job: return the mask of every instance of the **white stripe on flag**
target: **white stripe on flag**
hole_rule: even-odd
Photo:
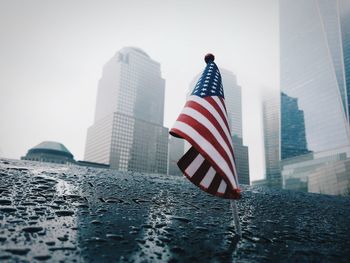
[[[204,161],[204,157],[202,155],[198,154],[197,156],[186,169],[185,171],[188,176],[191,177],[193,176],[196,171],[197,171],[200,166]]]
[[[222,180],[219,187],[217,192],[223,194],[225,193],[227,185],[224,180]]]
[[[231,134],[230,133],[224,121],[220,115],[212,105],[207,101],[206,100],[194,95],[193,95],[191,96],[190,96],[189,100],[191,100],[199,104],[209,111],[219,123],[223,130],[225,134],[228,138],[231,138]],[[215,96],[211,97],[214,98]],[[231,141],[233,139],[230,139],[230,140]]]
[[[213,167],[210,167],[208,171],[202,180],[200,184],[204,187],[207,188],[209,188],[210,185],[216,173],[216,172]]]
[[[208,142],[205,138],[189,125],[186,123],[180,121],[176,121],[174,128],[175,128],[183,132],[199,145],[201,146],[201,147],[211,158],[225,174],[231,183],[234,189],[238,187],[235,180],[234,176],[228,164],[220,154],[213,146],[212,144]]]
[[[213,99],[217,104],[220,108],[225,117],[228,119],[227,113],[222,103],[222,102],[219,97],[215,96],[212,97]]]
[[[216,119],[219,123],[223,130],[225,134],[228,138],[232,148],[233,149],[231,134],[224,122],[224,121],[221,116],[213,106],[207,101],[197,96],[193,95],[191,95],[189,99],[190,100],[194,101],[202,106],[210,112]],[[212,96],[213,99],[223,112],[224,115],[227,119],[227,115],[222,103],[220,99],[216,96]],[[235,164],[233,160],[233,157],[231,151],[229,156],[232,156],[232,159],[230,158],[233,165],[234,174],[237,175],[237,172]],[[238,188],[238,178],[234,177],[237,186]]]
[[[233,157],[229,147],[228,146],[224,139],[213,124],[204,116],[199,112],[194,109],[189,107],[185,107],[181,113],[189,116],[193,118],[205,126],[212,134],[218,141],[220,144],[224,149],[224,150],[227,154],[232,164],[234,164]],[[226,138],[229,142],[233,140],[230,138]]]
[[[217,104],[221,109],[223,113],[226,117],[227,118],[228,118],[227,116],[227,112],[225,111],[222,101],[218,98],[220,97],[214,96],[212,97]],[[237,172],[236,167],[237,166],[233,165],[234,172],[237,176]],[[230,139],[229,142],[231,142],[231,146],[234,151],[233,147],[232,140],[233,139]],[[236,179],[238,179],[237,177]]]

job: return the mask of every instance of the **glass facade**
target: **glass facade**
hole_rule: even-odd
[[[168,148],[166,144],[168,135],[168,129],[160,125],[156,125],[146,121],[131,117],[128,115],[116,112],[114,113],[113,128],[111,150],[111,158],[110,163],[111,167],[117,168],[122,171],[133,171],[153,173],[159,173],[166,174],[167,170],[167,152]]]
[[[143,120],[156,124],[163,125],[164,110],[165,80],[161,77],[160,64],[154,61],[144,52],[137,48],[132,48],[128,47],[121,50],[104,65],[102,77],[99,81],[95,117],[95,122],[109,114],[115,112],[119,112]]]
[[[124,171],[135,171],[153,173],[167,173],[168,129],[163,127],[165,84],[165,80],[161,77],[160,64],[152,59],[143,51],[137,48],[127,47],[119,51],[104,67],[102,76],[99,82],[94,123],[88,130],[85,154],[85,161],[97,162],[108,164],[112,168]]]
[[[347,101],[345,79],[345,75],[344,71],[341,35],[340,26],[340,17],[338,5],[340,1],[318,0],[317,5],[319,11],[320,21],[322,25],[326,43],[328,47],[336,78],[340,94],[341,94],[342,104],[345,112],[348,117],[347,108]]]
[[[349,114],[350,110],[350,2],[347,0],[340,0],[338,6],[340,13],[341,30],[342,36],[342,48],[343,54],[344,60],[343,58],[344,63],[345,75],[347,93],[348,111]],[[350,123],[350,119],[349,117],[349,121]]]
[[[221,78],[222,76],[222,82],[224,89],[225,103],[227,111],[229,124],[232,136],[232,140],[233,144],[237,170],[239,183],[250,185],[249,166],[249,160],[248,147],[243,144],[242,117],[242,89],[237,83],[237,79],[235,75],[230,71],[222,68],[220,68]]]
[[[305,132],[304,113],[298,107],[298,102],[296,98],[290,97],[283,93],[281,93],[281,160],[309,153],[306,140]]]
[[[280,5],[280,78],[282,92],[298,100],[299,109],[304,111],[305,131],[308,150],[315,152],[336,148],[349,144],[349,134],[345,111],[343,106],[344,96],[344,88],[340,79],[343,74],[337,72],[344,70],[335,61],[339,60],[340,31],[335,29],[333,23],[338,18],[335,7],[338,1],[290,0],[281,0]]]
[[[350,158],[343,160],[335,161],[323,167],[319,167],[313,172],[309,175],[308,180],[308,190],[309,192],[329,194],[336,195],[350,195]]]
[[[84,160],[87,161],[105,164],[110,164],[111,154],[110,148],[112,141],[113,116],[114,114],[109,114],[109,115],[101,119],[93,125],[88,128],[87,135]]]
[[[168,174],[173,175],[182,175],[182,171],[178,168],[177,163],[180,158],[184,155],[185,151],[185,141],[182,139],[177,138],[172,136],[169,136],[169,152],[168,156],[169,156],[168,170]]]
[[[287,159],[282,161],[283,171],[282,169],[283,183],[283,188],[287,189],[307,191],[317,193],[341,195],[349,195],[350,183],[350,171],[349,167],[350,161],[350,147],[343,147],[341,148],[335,149],[328,151],[309,154]]]
[[[224,88],[225,102],[226,107],[229,118],[228,119],[232,135],[243,139],[242,124],[242,96],[241,87],[237,84],[237,80],[235,75],[231,72],[225,69],[221,68],[220,67],[220,71],[222,79],[222,83]]]
[[[279,91],[271,91],[264,94],[263,103],[262,105],[263,119],[264,143],[265,157],[266,177],[265,184],[271,187],[282,188],[282,182],[280,168],[280,107],[280,100]]]
[[[243,184],[250,185],[249,168],[249,160],[248,147],[244,145],[243,144],[242,138],[239,137],[235,135],[232,138],[232,139],[234,150],[236,165],[238,176],[238,180],[240,184]]]
[[[280,84],[282,93],[280,109],[281,113],[280,141],[282,175],[284,188],[330,193],[335,193],[341,188],[337,182],[347,185],[346,180],[337,180],[339,167],[344,167],[350,156],[348,148],[350,144],[348,119],[349,113],[346,83],[346,59],[347,55],[346,38],[348,24],[344,25],[346,18],[345,12],[341,7],[344,1],[340,0],[331,1],[327,0],[280,0]],[[328,171],[329,186],[327,191],[323,191],[326,180],[323,171]]]

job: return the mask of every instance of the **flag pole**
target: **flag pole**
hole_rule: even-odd
[[[241,238],[242,236],[240,223],[238,213],[236,202],[236,200],[232,200],[231,198],[230,202],[232,211],[233,218],[235,223],[236,232],[239,236]]]

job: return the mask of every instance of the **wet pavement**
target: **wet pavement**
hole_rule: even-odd
[[[102,169],[50,164],[35,162],[0,159],[0,262],[256,262],[348,262],[350,255],[350,198],[269,189],[261,187],[244,187],[243,198],[238,203],[243,235],[242,240],[236,235],[228,200],[212,197],[197,188],[184,178],[178,177],[127,172],[120,172]]]

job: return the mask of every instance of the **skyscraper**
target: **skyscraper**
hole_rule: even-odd
[[[347,0],[340,0],[338,6],[338,7],[340,14],[341,33],[342,41],[342,48],[343,54],[344,60],[343,58],[344,63],[345,75],[346,86],[347,92],[348,112],[350,115],[350,2]],[[350,122],[350,117],[349,119],[349,124]]]
[[[265,153],[266,180],[264,183],[269,186],[278,188],[282,187],[282,181],[280,167],[280,91],[271,91],[264,94],[262,107],[263,119],[264,147]]]
[[[181,170],[178,167],[177,163],[182,156],[184,155],[185,151],[185,140],[171,136],[169,136],[169,141],[168,150],[169,148],[168,156],[169,160],[168,161],[168,174],[171,175],[181,175],[183,174]]]
[[[229,118],[228,117],[231,132],[233,136],[234,135],[240,138],[243,138],[242,125],[242,89],[237,83],[237,79],[235,75],[231,71],[221,68],[220,69],[220,73],[221,73],[225,96],[225,102],[227,111]]]
[[[294,98],[288,96],[282,92],[281,95],[281,126],[280,124],[281,132],[281,160],[285,159],[307,154],[311,151],[308,151],[305,133],[305,128],[304,115],[303,111],[299,109],[298,104],[298,99]]]
[[[243,144],[243,140],[242,138],[237,136],[238,135],[233,135],[232,138],[233,145],[234,149],[236,168],[237,168],[238,178],[240,184],[245,184],[250,185],[249,166],[249,160],[248,147],[244,145]]]
[[[344,56],[344,31],[342,31],[346,26],[341,27],[340,12],[340,0],[331,1],[327,0],[280,0],[280,85],[282,93],[280,107],[281,113],[281,134],[280,141],[282,175],[284,187],[294,180],[293,187],[298,184],[305,188],[309,187],[309,179],[322,167],[330,172],[329,177],[336,177],[337,172],[329,167],[340,167],[340,165],[331,166],[331,162],[336,160],[341,161],[349,158],[350,153],[349,149],[350,141],[348,121],[349,117]],[[313,176],[313,190],[317,181]]]
[[[221,74],[223,87],[224,87],[225,103],[228,115],[228,119],[231,132],[237,170],[239,183],[244,184],[250,184],[249,169],[249,160],[248,147],[243,144],[242,117],[242,94],[241,87],[237,84],[237,80],[235,75],[231,71],[221,68],[220,69]]]
[[[298,106],[304,113],[305,127],[308,149],[315,152],[341,147],[349,142],[348,126],[346,122],[347,116],[345,92],[344,69],[342,65],[341,40],[339,22],[339,15],[336,8],[338,1],[312,0],[281,0],[280,5],[280,55],[281,61],[280,76],[282,92],[288,96],[298,99]]]
[[[110,168],[125,170],[158,173],[167,173],[167,151],[168,129],[163,126],[165,80],[161,77],[160,64],[152,59],[142,50],[134,47],[122,48],[104,67],[102,76],[99,82],[94,123],[88,130],[85,153],[85,160],[95,162],[110,164]]]
[[[240,184],[250,184],[249,169],[249,162],[248,147],[243,144],[242,119],[242,100],[241,87],[237,84],[237,80],[235,75],[231,71],[221,68],[219,68],[222,78],[222,82],[224,89],[225,102],[226,108],[228,115],[228,119],[231,132],[234,151],[235,157],[236,166],[238,175],[238,180]],[[189,94],[191,93],[200,75],[199,73],[191,82],[189,88]]]

